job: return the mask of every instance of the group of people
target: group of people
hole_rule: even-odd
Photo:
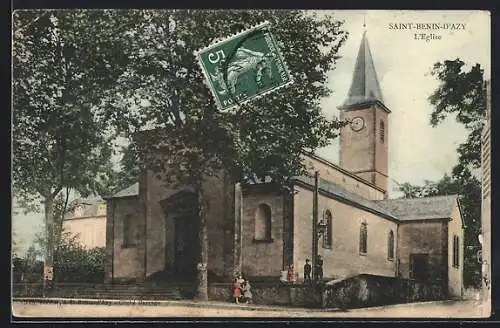
[[[318,255],[314,264],[315,266],[315,280],[319,282],[323,281],[323,260],[321,256],[322,255]],[[304,282],[312,282],[311,277],[312,267],[309,259],[306,259],[306,262],[304,266]]]
[[[252,295],[250,281],[246,278],[243,277],[243,275],[239,275],[234,279],[233,290],[233,298],[235,299],[235,303],[238,304],[241,302],[248,304],[252,302]]]

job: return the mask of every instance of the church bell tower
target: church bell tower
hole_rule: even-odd
[[[341,120],[346,120],[350,123],[340,130],[340,166],[360,177],[374,184],[384,190],[387,198],[388,184],[388,127],[390,110],[385,106],[383,98],[365,31],[362,37],[351,84],[347,98],[341,107],[339,106]]]

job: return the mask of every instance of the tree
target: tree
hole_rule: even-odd
[[[169,184],[193,186],[198,196],[200,224],[201,263],[207,263],[206,210],[207,206],[203,182],[207,176],[219,175],[222,169],[227,171],[234,181],[262,180],[267,177],[283,187],[291,176],[306,174],[300,155],[326,145],[335,137],[343,122],[327,119],[320,110],[319,101],[331,93],[326,85],[327,75],[335,66],[338,51],[348,35],[341,28],[342,23],[329,16],[320,17],[300,11],[270,11],[179,10],[175,11],[143,11],[136,30],[130,33],[136,37],[126,48],[132,61],[128,71],[120,79],[121,98],[108,105],[109,118],[128,137],[147,127],[156,127],[155,134],[144,134],[139,138],[141,155],[146,167],[157,172],[168,172]],[[272,30],[294,79],[293,86],[241,106],[234,112],[219,112],[195,58],[194,51],[209,45],[217,39],[226,37],[266,20],[272,24]],[[198,298],[207,299],[207,272],[200,269],[199,278]]]
[[[464,285],[480,286],[481,270],[477,260],[477,252],[480,248],[478,237],[481,229],[481,184],[475,174],[481,167],[481,134],[486,116],[486,94],[482,68],[478,63],[467,70],[463,61],[456,59],[436,63],[430,73],[441,83],[429,98],[430,103],[435,107],[430,118],[431,126],[436,127],[448,116],[455,115],[457,121],[465,126],[469,133],[466,141],[457,148],[459,156],[458,162],[452,170],[452,176],[445,175],[442,179],[437,182],[425,181],[424,186],[413,186],[408,183],[402,184],[400,190],[404,192],[405,197],[423,197],[448,194],[459,194],[465,228],[464,242],[465,246],[464,257]]]
[[[75,190],[84,196],[93,193],[104,193],[112,170],[111,162],[113,131],[103,115],[102,106],[111,95],[107,92],[128,63],[128,58],[123,55],[121,44],[127,42],[126,30],[132,21],[127,13],[116,11],[77,10],[73,11],[36,10],[32,11],[16,11],[13,16],[13,158],[13,191],[20,204],[26,208],[43,203],[47,241],[46,262],[51,264],[54,242],[54,202],[62,190]]]
[[[466,69],[466,63],[458,59],[454,60],[445,60],[443,63],[437,62],[430,73],[439,80],[440,85],[429,98],[430,103],[434,106],[430,121],[432,126],[435,127],[441,123],[445,118],[451,115],[455,115],[457,122],[461,123],[469,132],[466,142],[460,145],[457,150],[459,155],[459,160],[453,171],[453,176],[464,179],[468,179],[474,174],[470,173],[475,169],[479,169],[481,165],[481,134],[484,124],[486,116],[486,96],[485,85],[483,77],[483,70],[479,64],[475,64],[468,72]]]

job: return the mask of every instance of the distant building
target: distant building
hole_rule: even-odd
[[[310,172],[319,171],[319,219],[323,221],[325,229],[318,246],[324,261],[324,278],[328,280],[365,273],[387,277],[396,277],[440,283],[449,297],[461,297],[463,290],[464,229],[458,196],[454,195],[414,199],[388,199],[388,185],[389,119],[391,111],[384,103],[367,38],[363,35],[348,96],[340,108],[342,118],[353,122],[340,131],[340,164],[336,165],[320,157],[304,153],[303,160]],[[298,269],[312,254],[312,211],[314,180],[308,176],[297,177],[292,181],[294,192],[288,192],[271,183],[239,185],[230,180],[229,175],[223,172],[218,176],[205,177],[203,186],[209,206],[206,211],[208,243],[208,274],[230,282],[236,272],[243,272],[252,279],[276,278],[292,264]],[[118,280],[144,281],[154,276],[161,276],[173,281],[197,279],[200,257],[198,199],[191,186],[174,187],[166,185],[152,171],[143,171],[138,183],[107,199],[108,203],[106,274],[107,281]],[[145,132],[154,135],[155,131]]]
[[[77,200],[71,203],[72,212],[68,213],[65,218],[63,224],[63,228],[73,236],[77,236],[80,242],[85,248],[90,249],[96,247],[105,247],[106,243],[106,214],[107,210],[105,201],[101,199],[88,199],[84,200]]]
[[[482,261],[482,280],[483,298],[488,301],[491,300],[491,217],[491,86],[490,81],[486,81],[486,93],[487,97],[486,102],[487,109],[486,114],[486,119],[482,135],[482,204],[481,225]]]

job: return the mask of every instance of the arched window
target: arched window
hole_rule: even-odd
[[[134,246],[135,242],[134,238],[133,237],[134,232],[133,225],[134,224],[133,219],[133,215],[129,214],[128,214],[124,217],[123,226],[123,247],[129,247]]]
[[[459,268],[459,237],[455,235],[453,239],[453,267]]]
[[[271,241],[271,208],[266,204],[260,204],[256,210],[254,218],[255,225],[255,229],[254,240],[259,241]]]
[[[323,236],[323,248],[331,248],[332,246],[332,215],[330,211],[329,210],[325,210],[323,214],[323,219],[325,223],[326,224],[325,229]]]
[[[366,254],[367,252],[367,224],[368,223],[365,222],[361,223],[360,231],[360,235],[359,250],[361,254]]]
[[[388,258],[389,260],[393,260],[394,258],[394,234],[392,230],[389,232],[388,239]]]
[[[379,135],[381,143],[384,143],[385,139],[385,126],[384,121],[381,120],[379,124],[379,129],[380,137]]]

